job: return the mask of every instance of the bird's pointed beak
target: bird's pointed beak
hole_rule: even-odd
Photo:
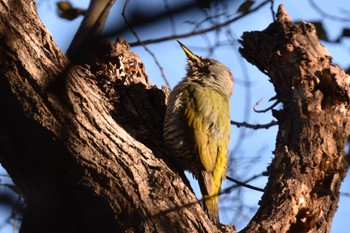
[[[178,42],[185,53],[189,60],[193,61],[191,62],[201,63],[201,58],[188,49],[186,46],[179,41],[177,39],[177,43]]]

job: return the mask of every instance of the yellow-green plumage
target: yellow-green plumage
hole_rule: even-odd
[[[228,162],[228,148],[230,132],[229,98],[231,94],[233,85],[233,79],[229,70],[222,64],[212,59],[204,59],[195,55],[180,43],[188,58],[189,63],[186,76],[174,89],[169,96],[168,101],[164,129],[164,135],[165,141],[171,149],[178,162],[183,169],[191,171],[199,183],[203,197],[204,208],[210,218],[219,225],[218,202],[222,179],[225,179]]]

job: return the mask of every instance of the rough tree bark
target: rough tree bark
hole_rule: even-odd
[[[169,159],[162,141],[162,128],[167,91],[155,88],[150,83],[139,58],[129,50],[128,46],[123,40],[115,44],[101,43],[81,66],[70,64],[40,21],[33,1],[0,0],[0,160],[28,201],[21,232],[219,232],[206,216],[186,182]],[[328,231],[338,201],[340,180],[346,175],[342,162],[345,139],[349,132],[348,116],[349,79],[338,67],[331,64],[329,55],[319,43],[312,26],[308,24],[293,25],[281,9],[279,19],[263,32],[252,32],[244,35],[242,54],[260,68],[267,71],[276,88],[277,96],[284,106],[282,110],[274,112],[280,123],[275,158],[268,171],[270,178],[259,210],[244,232],[304,232],[314,230]],[[222,231],[234,232],[234,228],[226,227]]]
[[[243,34],[241,53],[246,59],[268,75],[275,88],[277,100],[283,104],[282,110],[274,111],[274,116],[278,119],[279,127],[276,144],[275,157],[268,169],[267,174],[269,178],[259,209],[249,224],[242,232],[329,232],[339,198],[340,183],[346,174],[344,159],[344,150],[350,130],[349,118],[350,78],[339,66],[332,64],[332,59],[324,46],[320,44],[313,25],[307,23],[293,24],[281,4],[277,14],[277,20],[262,32],[248,32]]]
[[[1,146],[0,161],[23,193],[28,203],[24,216],[21,232],[217,232],[217,228],[206,216],[193,193],[166,156],[162,144],[162,127],[165,110],[165,92],[152,86],[149,82],[142,63],[136,55],[128,50],[128,45],[124,42],[113,44],[101,43],[93,57],[86,59],[84,66],[72,65],[59,49],[39,19],[34,1],[9,0],[0,2],[0,58],[1,64],[0,97],[0,122]]]

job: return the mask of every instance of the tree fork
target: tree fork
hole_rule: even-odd
[[[0,2],[0,66],[1,70],[0,91],[0,144],[1,148],[0,161],[23,193],[28,203],[24,216],[21,232],[199,232],[215,232],[220,231],[208,218],[200,206],[195,196],[166,156],[166,152],[162,147],[162,133],[165,105],[166,91],[160,90],[150,84],[141,60],[137,55],[129,51],[128,44],[120,40],[117,44],[100,43],[98,49],[79,66],[70,63],[54,42],[51,36],[39,19],[34,1],[9,0]]]
[[[242,37],[240,52],[249,61],[269,76],[277,94],[277,98],[283,105],[282,109],[273,111],[274,116],[278,119],[279,127],[276,144],[275,157],[267,171],[269,178],[258,211],[243,232],[330,232],[331,223],[339,200],[339,191],[341,182],[347,173],[344,161],[344,150],[350,130],[349,118],[350,78],[339,66],[332,64],[331,57],[323,45],[321,45],[313,25],[303,22],[294,25],[286,12],[283,5],[278,8],[277,19],[263,31],[245,32]]]

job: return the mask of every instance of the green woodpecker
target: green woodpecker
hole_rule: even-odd
[[[228,164],[228,149],[230,133],[230,116],[229,99],[231,95],[233,87],[233,76],[227,67],[221,63],[213,59],[206,59],[198,56],[193,53],[179,41],[179,43],[188,58],[187,74],[185,78],[176,86],[170,94],[168,99],[164,127],[164,138],[166,143],[172,151],[172,153],[179,165],[185,170],[189,170],[198,181],[203,197],[203,202],[204,210],[212,221],[218,225],[219,223],[218,203],[222,180],[226,177],[226,173]]]

